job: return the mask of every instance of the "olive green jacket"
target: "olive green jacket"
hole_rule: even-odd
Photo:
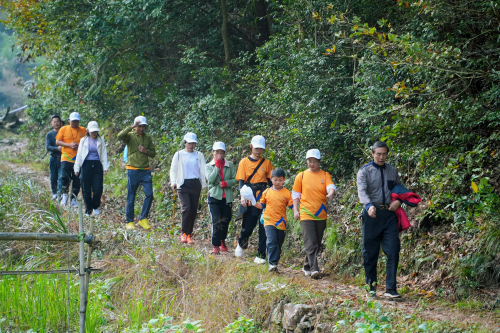
[[[220,173],[220,169],[215,166],[215,160],[212,160],[208,165],[207,163],[205,168],[206,172],[206,176],[208,183],[208,189],[210,197],[218,200],[222,200],[223,190],[219,183],[221,182]],[[239,182],[235,179],[236,175],[236,169],[233,163],[225,159],[225,163],[223,173],[224,178],[223,180],[227,182],[227,187],[225,188],[226,202],[228,203],[233,202],[234,198],[233,192],[231,188],[233,186]]]
[[[150,136],[145,133],[141,136],[136,133],[131,126],[121,131],[118,135],[118,138],[127,144],[128,148],[128,153],[127,166],[129,166],[140,169],[144,169],[149,168],[149,157],[154,158],[156,154],[154,145]],[[141,153],[138,148],[140,144],[148,150],[147,154]]]

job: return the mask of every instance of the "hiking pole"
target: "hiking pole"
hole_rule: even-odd
[[[176,193],[174,189],[173,203],[173,207],[172,224],[172,232],[174,231],[175,225],[175,211],[176,197]]]

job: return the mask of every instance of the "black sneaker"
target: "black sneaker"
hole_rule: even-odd
[[[401,298],[401,295],[396,292],[396,290],[391,289],[387,289],[385,293],[384,294],[385,297],[396,298]]]
[[[376,293],[376,289],[377,285],[376,283],[371,283],[369,286],[369,296],[373,298],[376,298],[377,297]]]

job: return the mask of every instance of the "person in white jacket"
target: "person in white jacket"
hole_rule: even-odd
[[[204,155],[200,152],[194,150],[197,143],[197,135],[194,133],[187,133],[184,137],[184,141],[185,149],[176,152],[173,157],[170,170],[170,183],[173,191],[177,190],[181,206],[181,243],[193,244],[192,235],[197,214],[197,209],[202,188],[206,188],[206,178],[205,171],[206,161]]]
[[[97,121],[90,121],[87,127],[87,135],[81,140],[74,165],[74,169],[75,175],[80,177],[84,202],[86,207],[85,214],[88,215],[92,214],[97,215],[100,213],[99,209],[101,202],[101,198],[103,190],[103,175],[106,175],[109,169],[109,164],[107,158],[107,152],[106,145],[103,138],[97,133],[100,132]]]

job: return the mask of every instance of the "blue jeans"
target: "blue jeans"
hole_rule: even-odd
[[[127,193],[126,216],[126,223],[133,222],[134,220],[134,206],[135,198],[138,186],[142,183],[143,190],[146,197],[143,204],[140,219],[148,218],[150,209],[153,201],[153,197],[152,178],[150,170],[127,170]]]
[[[50,173],[50,179],[52,194],[56,194],[61,192],[62,187],[61,176],[61,158],[59,157],[53,157],[51,154],[50,159],[49,165]]]

